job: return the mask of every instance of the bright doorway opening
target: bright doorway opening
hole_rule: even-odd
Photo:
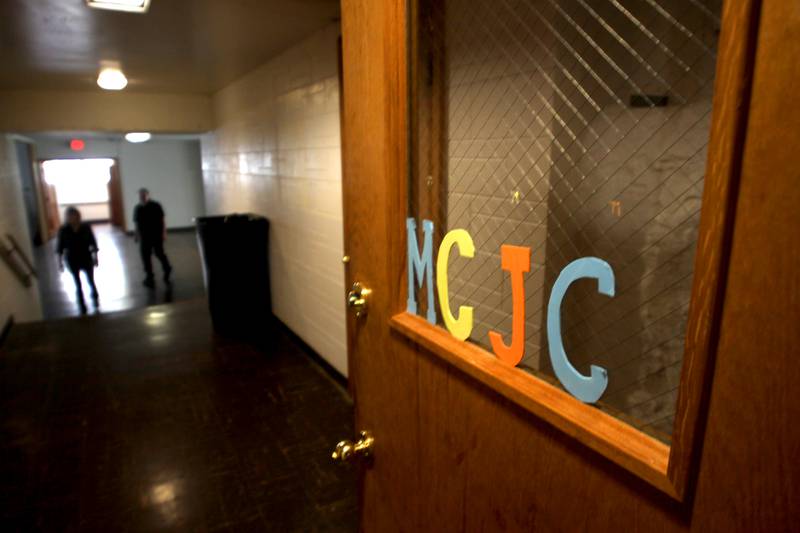
[[[117,193],[116,180],[116,161],[111,158],[93,158],[89,159],[53,159],[42,162],[42,170],[45,181],[54,191],[62,224],[66,207],[73,206],[80,209],[84,222],[105,222],[114,221],[117,217],[114,212],[116,203],[114,198]]]

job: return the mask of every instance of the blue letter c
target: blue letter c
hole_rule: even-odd
[[[591,365],[591,377],[584,376],[576,370],[569,361],[562,342],[560,312],[564,296],[570,285],[575,281],[582,278],[590,278],[598,280],[598,293],[614,297],[614,274],[610,264],[600,259],[589,256],[573,261],[561,271],[552,289],[548,305],[547,327],[548,343],[551,361],[556,376],[569,393],[585,403],[594,403],[601,397],[608,384],[608,375],[606,369],[595,365]]]

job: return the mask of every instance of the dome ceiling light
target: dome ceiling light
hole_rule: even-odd
[[[150,140],[152,136],[149,132],[132,132],[125,135],[125,140],[131,143],[142,143],[146,142]]]
[[[149,10],[150,0],[87,0],[87,5],[91,8],[126,12],[133,13],[145,13]]]
[[[97,79],[98,86],[103,89],[116,91],[124,89],[127,85],[128,81],[126,77],[120,69],[115,67],[106,67],[101,69]]]

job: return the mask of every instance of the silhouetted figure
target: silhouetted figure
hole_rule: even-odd
[[[84,272],[91,290],[91,297],[96,308],[98,307],[99,297],[94,279],[93,270],[98,264],[98,248],[96,240],[90,225],[82,222],[80,211],[74,207],[68,207],[65,212],[66,223],[60,228],[58,235],[57,252],[59,270],[64,271],[64,257],[75,282],[79,307],[82,314],[86,313],[87,309],[83,294],[80,272]]]
[[[162,265],[164,281],[169,284],[172,268],[163,248],[166,236],[165,214],[160,204],[150,199],[150,195],[148,189],[142,188],[139,192],[140,203],[135,207],[133,217],[136,228],[136,239],[140,246],[140,250],[146,277],[143,283],[147,288],[155,288],[155,283],[151,258],[154,253]]]

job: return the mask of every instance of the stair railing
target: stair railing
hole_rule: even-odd
[[[26,287],[32,286],[32,279],[38,276],[31,260],[25,255],[24,251],[16,240],[12,235],[7,233],[4,240],[0,238],[0,257],[6,264],[18,280]]]

